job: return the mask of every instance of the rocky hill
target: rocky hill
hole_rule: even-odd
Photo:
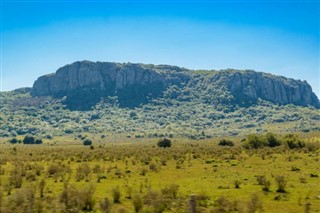
[[[217,71],[193,70],[167,65],[154,65],[123,63],[111,63],[82,61],[73,63],[58,69],[56,73],[43,76],[36,80],[32,88],[23,88],[7,92],[0,92],[0,137],[13,137],[27,134],[34,135],[54,141],[53,137],[69,135],[73,138],[82,135],[90,135],[96,138],[108,137],[110,141],[116,138],[167,137],[185,137],[193,139],[201,139],[220,136],[233,136],[244,135],[254,132],[262,133],[269,131],[280,133],[296,131],[308,132],[313,131],[320,131],[320,116],[319,101],[306,82],[254,71],[224,70]]]
[[[169,88],[175,88],[175,99],[184,96],[183,90],[187,88],[195,91],[203,97],[193,97],[206,100],[215,103],[219,102],[231,104],[249,105],[255,103],[259,99],[282,105],[289,104],[304,106],[320,107],[319,100],[313,92],[309,84],[305,81],[296,80],[264,73],[252,71],[223,70],[219,71],[197,71],[166,65],[147,65],[143,64],[96,62],[82,61],[67,65],[57,70],[56,73],[42,76],[34,83],[32,90],[32,96],[51,96],[60,98],[65,96],[67,105],[71,108],[87,108],[92,106],[99,102],[101,98],[109,96],[117,96],[119,100],[120,105],[126,107],[134,107],[158,97],[163,97],[164,92]]]

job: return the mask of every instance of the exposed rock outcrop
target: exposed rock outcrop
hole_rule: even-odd
[[[45,96],[49,95],[58,96],[63,96],[76,89],[90,87],[95,87],[103,90],[107,88],[113,92],[119,90],[129,87],[135,84],[144,85],[155,84],[161,84],[165,85],[165,80],[163,76],[153,70],[143,68],[137,64],[122,64],[102,62],[93,63],[93,62],[84,61],[82,62],[76,62],[58,69],[55,74],[51,74],[42,76],[33,84],[32,95],[37,96]]]
[[[253,71],[242,71],[228,70],[216,72],[212,75],[208,76],[200,74],[196,74],[192,71],[174,66],[164,65],[150,65],[126,63],[91,62],[86,61],[72,63],[57,70],[56,73],[39,77],[34,83],[31,94],[34,96],[43,96],[66,97],[68,105],[74,108],[83,107],[90,107],[99,101],[101,97],[112,96],[117,96],[121,106],[130,107],[134,107],[160,96],[165,89],[171,85],[177,85],[180,89],[185,85],[197,85],[201,80],[203,87],[194,87],[194,90],[200,90],[211,84],[217,84],[218,88],[211,91],[224,93],[228,91],[237,103],[253,103],[260,99],[269,101],[278,104],[292,104],[304,106],[313,106],[319,108],[320,104],[318,99],[307,82]]]
[[[155,97],[159,95],[161,91],[165,88],[166,84],[165,77],[153,70],[144,68],[136,64],[127,63],[125,64],[101,62],[95,62],[84,61],[80,62],[76,62],[58,69],[56,73],[42,76],[36,80],[31,91],[33,96],[51,96],[60,97],[67,96],[68,103],[76,107],[82,104],[85,104],[89,106],[99,101],[101,97],[111,95],[117,95],[121,104],[124,106],[134,106],[146,101],[149,95]]]
[[[312,106],[319,107],[319,101],[315,94],[312,91],[312,89],[309,84],[305,81],[296,80],[292,79],[259,72],[249,71],[243,72],[236,72],[228,75],[227,82],[228,87],[230,91],[236,99],[244,101],[249,100],[255,101],[259,98],[265,100],[281,105],[290,104],[305,106]]]

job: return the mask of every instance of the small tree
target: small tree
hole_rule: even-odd
[[[261,135],[255,134],[249,134],[247,137],[245,145],[245,147],[249,148],[253,148],[256,149],[264,147],[267,143],[265,138]]]
[[[299,148],[303,148],[305,145],[304,141],[296,134],[290,133],[286,135],[285,135],[283,139],[285,144],[291,149]]]
[[[34,142],[34,144],[42,144],[42,142],[43,144],[42,139],[36,139]]]
[[[9,141],[11,144],[15,144],[20,142],[18,139],[14,138],[13,138]]]
[[[171,140],[167,139],[168,138],[164,138],[162,139],[157,143],[158,147],[167,148],[167,147],[171,147]]]
[[[32,136],[26,135],[23,140],[23,144],[34,144],[35,140],[36,139]]]
[[[281,145],[281,141],[277,139],[276,135],[270,132],[269,131],[266,135],[267,145],[270,147],[274,147],[279,146]]]
[[[83,145],[88,146],[92,145],[92,141],[90,139],[86,139],[83,141]]]
[[[223,146],[234,146],[234,142],[230,140],[226,139],[221,139],[218,144],[218,145]]]

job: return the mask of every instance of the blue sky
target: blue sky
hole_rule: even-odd
[[[10,1],[1,1],[2,10],[1,15],[2,55],[1,59],[2,69],[1,90],[8,90],[31,85],[41,75],[54,72],[61,66],[80,60],[151,63],[156,64],[171,64],[193,69],[223,69],[227,68],[244,69],[252,69],[308,81],[316,94],[320,96],[319,46],[320,42],[319,27],[320,1],[159,1],[69,1]]]

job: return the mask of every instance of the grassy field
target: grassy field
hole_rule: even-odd
[[[181,140],[174,140],[171,148],[158,148],[156,141],[130,140],[114,142],[103,141],[94,143],[92,147],[82,145],[71,139],[67,142],[58,142],[54,144],[29,145],[1,143],[0,152],[0,178],[1,212],[188,212],[190,194],[196,194],[197,212],[320,212],[320,149],[307,147],[293,151],[283,146],[273,148],[251,149],[244,149],[238,141],[234,147],[219,147],[216,140],[193,141]],[[316,134],[306,140],[315,143],[319,143],[319,138]]]

